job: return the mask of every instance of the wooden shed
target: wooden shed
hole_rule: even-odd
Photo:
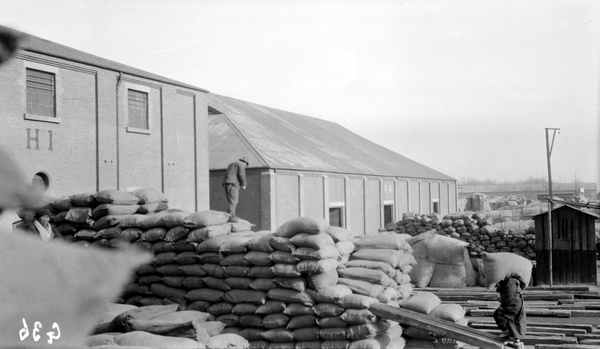
[[[548,211],[534,216],[536,241],[536,266],[537,284],[550,284],[550,251],[552,251],[552,283],[557,285],[578,284],[591,284],[596,285],[597,281],[595,234],[595,222],[598,216],[569,205],[562,205],[553,209],[551,218],[552,226],[552,247],[550,241],[548,233]]]

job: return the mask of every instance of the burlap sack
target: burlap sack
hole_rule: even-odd
[[[532,265],[531,261],[525,258],[515,254],[506,252],[501,252],[499,253],[483,253],[482,256],[483,261],[486,286],[488,290],[494,290],[497,283],[509,277],[513,277],[519,280],[521,284],[521,289],[525,289],[529,284],[531,279]]]

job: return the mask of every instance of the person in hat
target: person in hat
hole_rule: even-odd
[[[22,220],[12,227],[16,231],[17,231],[35,234],[37,235],[38,231],[34,225],[34,223],[36,216],[36,210],[34,209],[25,208],[18,211],[17,214]]]
[[[228,204],[227,211],[230,215],[230,220],[234,222],[239,220],[235,212],[237,204],[239,200],[240,189],[245,191],[247,184],[245,170],[249,163],[246,157],[242,156],[240,159],[229,164],[227,168],[221,185],[224,187]]]
[[[57,232],[55,228],[50,225],[51,214],[47,209],[42,209],[37,212],[35,218],[34,225],[37,230],[40,237],[43,241],[49,241],[53,239],[61,237],[60,233]]]

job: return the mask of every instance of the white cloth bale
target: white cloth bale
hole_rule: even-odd
[[[497,253],[483,253],[484,272],[486,281],[486,286],[488,290],[494,290],[497,283],[507,278],[512,277],[517,278],[520,282],[523,290],[529,285],[531,277],[532,267],[532,263],[528,259],[512,253],[506,252],[501,252]]]

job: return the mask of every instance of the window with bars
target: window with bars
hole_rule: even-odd
[[[50,117],[56,117],[56,104],[55,97],[56,91],[55,78],[55,74],[27,68],[26,71],[26,113],[29,114]]]
[[[148,95],[147,93],[129,89],[128,92],[128,126],[133,128],[142,129],[149,129],[148,124]]]

